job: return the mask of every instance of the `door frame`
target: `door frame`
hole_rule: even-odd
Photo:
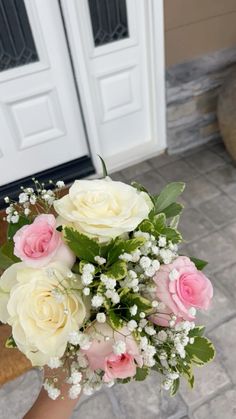
[[[152,96],[151,100],[152,118],[152,139],[149,143],[145,143],[134,147],[128,151],[118,153],[107,162],[107,166],[111,172],[139,162],[145,158],[149,158],[162,153],[167,148],[166,131],[166,111],[165,88],[165,57],[164,34],[164,0],[144,0],[146,8],[146,16],[148,31],[148,55],[150,62],[150,80]],[[90,95],[88,82],[86,86],[87,70],[85,60],[80,58],[84,56],[82,38],[77,18],[77,11],[75,1],[59,0],[66,30],[77,84],[81,102],[81,106],[84,118],[89,141],[91,154],[97,173],[101,174],[101,165],[98,156],[101,152],[96,120],[93,110],[92,99]]]

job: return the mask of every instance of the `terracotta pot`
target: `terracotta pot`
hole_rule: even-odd
[[[231,75],[225,82],[222,86],[219,94],[218,103],[218,117],[221,134],[227,150],[235,162],[236,160],[236,67],[234,67]]]

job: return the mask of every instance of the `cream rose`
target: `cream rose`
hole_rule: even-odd
[[[137,191],[134,187],[121,182],[113,181],[109,178],[95,180],[76,180],[69,190],[69,194],[54,202],[55,211],[59,214],[59,223],[62,225],[69,225],[81,232],[94,237],[98,237],[100,241],[105,241],[118,236],[135,229],[141,221],[147,217],[153,205],[151,200],[147,193]]]
[[[70,270],[60,262],[54,262],[46,267],[34,269],[36,268],[27,267],[24,263],[18,263],[13,265],[5,271],[0,280],[0,321],[12,325],[12,335],[18,347],[30,360],[34,366],[41,366],[46,364],[51,357],[60,357],[64,354],[67,344],[69,333],[80,328],[88,314],[88,309],[80,294],[79,285],[79,281],[73,281],[73,289],[77,286],[79,291],[73,292],[71,291],[67,292],[72,283]]]

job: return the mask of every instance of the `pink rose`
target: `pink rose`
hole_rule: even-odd
[[[188,257],[180,256],[172,263],[168,265],[162,265],[153,278],[156,284],[156,296],[159,301],[163,303],[164,307],[159,313],[151,317],[153,322],[162,326],[168,326],[171,314],[177,315],[177,321],[186,320],[192,321],[195,317],[194,309],[208,309],[211,300],[213,296],[213,288],[209,279],[200,271],[198,271],[195,265]]]
[[[82,352],[87,356],[90,368],[95,371],[95,370],[100,369],[104,371],[104,375],[103,378],[104,382],[109,382],[118,378],[122,379],[135,376],[137,366],[142,366],[143,362],[137,344],[129,330],[125,327],[119,331],[115,331],[106,323],[102,324],[97,322],[86,331],[93,338],[92,343],[89,349]],[[121,341],[125,343],[125,352],[120,354],[115,353],[114,349],[115,345],[119,345]]]
[[[23,261],[30,267],[40,267],[45,266],[50,262],[57,260],[64,262],[71,268],[75,262],[75,258],[73,254],[66,244],[62,241],[60,232],[56,231],[56,220],[54,216],[50,214],[43,214],[38,216],[37,216],[32,224],[24,226],[16,232],[13,239],[15,244],[14,249],[14,254]]]

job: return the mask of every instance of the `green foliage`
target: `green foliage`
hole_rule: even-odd
[[[196,268],[201,271],[202,270],[207,266],[208,262],[204,260],[198,259],[194,257],[190,257],[191,261],[195,264]]]
[[[150,220],[146,219],[142,221],[138,227],[138,230],[152,234],[156,233],[155,232],[155,229],[153,224]]]
[[[203,336],[203,335],[205,331],[205,326],[196,326],[195,328],[189,331],[188,336],[190,337]]]
[[[17,346],[13,337],[14,336],[10,336],[6,341],[5,343],[5,347],[8,348],[16,348]]]
[[[182,212],[183,208],[184,208],[182,204],[174,202],[171,204],[166,208],[161,211],[165,214],[166,218],[170,218],[174,217],[178,215]]]
[[[147,313],[151,310],[152,310],[152,306],[151,302],[147,299],[143,297],[139,294],[135,293],[126,295],[122,298],[122,302],[129,307],[134,306],[132,305],[137,305],[139,313],[140,311]]]
[[[107,255],[107,261],[109,265],[112,264],[118,260],[119,256],[123,253],[131,253],[141,246],[145,243],[145,239],[141,237],[131,239],[127,240],[123,240],[119,238],[118,238],[114,241],[112,246],[110,248]]]
[[[9,240],[12,240],[15,234],[19,229],[25,225],[30,224],[32,220],[31,220],[28,218],[21,215],[20,215],[18,223],[15,224],[11,223],[8,225],[8,229],[7,236]]]
[[[146,367],[141,368],[137,367],[136,371],[136,375],[134,377],[135,380],[138,381],[144,381],[147,377],[149,373],[149,369]]]
[[[184,191],[185,185],[183,182],[175,182],[168,184],[161,192],[158,196],[154,198],[155,204],[155,209],[156,213],[160,213],[174,203],[180,194]]]
[[[160,213],[153,218],[153,223],[155,231],[154,235],[158,236],[161,235],[165,236],[168,240],[173,242],[171,243],[177,243],[181,241],[182,237],[180,233],[174,228],[166,226],[166,217],[164,213]]]
[[[107,271],[105,273],[108,277],[113,278],[117,280],[120,280],[124,278],[127,274],[127,265],[125,261],[119,260],[118,261],[111,265]]]
[[[14,246],[14,244],[12,240],[8,240],[0,249],[0,269],[3,270],[7,269],[9,267],[13,264],[20,261],[14,254],[13,252]]]
[[[91,239],[85,235],[68,227],[65,227],[64,231],[65,235],[65,238],[69,246],[74,253],[78,258],[82,260],[86,260],[88,262],[95,263],[95,262],[94,258],[100,254],[100,249],[99,245],[95,240]]]
[[[149,192],[147,190],[144,186],[139,183],[135,181],[132,181],[131,183],[131,187],[132,186],[135,188],[139,191],[144,192],[148,194],[150,196]]]
[[[101,156],[99,154],[98,156],[100,159],[102,166],[103,172],[103,176],[104,178],[108,176],[108,173],[105,162]]]
[[[196,336],[194,339],[194,343],[192,344],[188,344],[185,348],[186,352],[190,358],[192,362],[200,366],[213,360],[215,355],[215,351],[214,347],[212,343],[209,339],[200,336]]]
[[[118,312],[112,309],[110,309],[108,313],[108,320],[111,326],[114,330],[117,330],[123,327],[123,321],[121,317]]]
[[[175,396],[179,388],[180,384],[180,381],[178,377],[176,380],[174,380],[173,384],[170,391],[170,394],[172,397]]]

